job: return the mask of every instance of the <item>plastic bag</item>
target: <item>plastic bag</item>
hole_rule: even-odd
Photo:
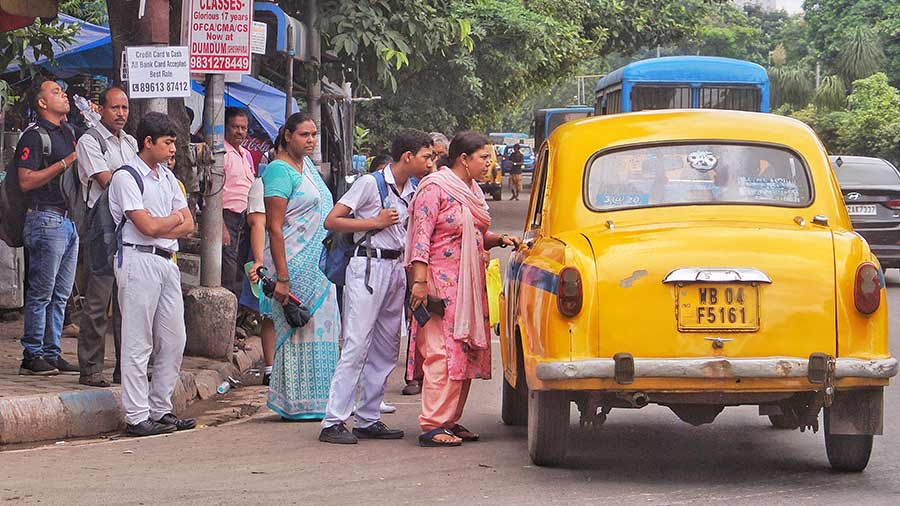
[[[502,284],[499,259],[492,259],[489,263],[486,272],[486,282],[489,311],[490,324],[492,327],[499,323],[500,319],[500,301],[499,299],[502,288]]]

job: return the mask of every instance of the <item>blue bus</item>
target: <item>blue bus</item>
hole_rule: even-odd
[[[645,110],[691,108],[723,109],[762,112],[769,112],[769,83],[767,71],[760,65],[746,61],[727,58],[699,56],[675,56],[643,60],[622,67],[599,79],[595,89],[595,115],[602,115]]]
[[[555,128],[566,122],[590,116],[595,112],[593,108],[585,106],[572,106],[561,108],[549,108],[536,110],[534,114],[533,126],[534,146],[539,147]]]

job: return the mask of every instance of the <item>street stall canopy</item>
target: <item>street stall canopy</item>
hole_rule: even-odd
[[[50,60],[43,56],[35,60],[32,51],[26,51],[25,55],[27,60],[43,67],[57,76],[64,78],[83,73],[102,74],[108,74],[112,73],[113,56],[110,32],[108,28],[90,23],[64,14],[59,14],[59,21],[66,24],[77,24],[81,27],[71,44],[62,45],[55,41],[53,42],[54,58]],[[19,65],[13,64],[3,70],[3,74],[19,71]]]
[[[248,75],[243,75],[239,83],[225,83],[225,107],[240,107],[248,109],[252,117],[274,143],[278,129],[284,124],[286,96],[284,92],[266,84]],[[186,99],[186,105],[194,111],[195,115],[194,121],[191,126],[191,131],[195,132],[202,125],[203,107],[203,99],[205,95],[204,85],[192,80],[192,96]],[[292,113],[300,110],[295,98],[291,100]]]

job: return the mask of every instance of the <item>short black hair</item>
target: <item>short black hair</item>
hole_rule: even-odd
[[[490,139],[482,134],[474,131],[464,131],[456,134],[450,143],[448,155],[450,165],[456,162],[457,158],[463,154],[471,155],[485,146],[491,143]]]
[[[118,86],[113,85],[105,89],[100,92],[98,101],[100,106],[105,106],[106,104],[109,92],[116,90],[120,91],[127,96],[125,90]]]
[[[188,117],[190,123],[192,123],[194,119],[195,115],[193,109],[189,107],[185,107],[186,113]]]
[[[49,80],[45,77],[41,75],[35,75],[29,88],[26,93],[27,103],[37,114],[38,108],[38,102],[42,89],[43,84]]]
[[[167,136],[176,137],[176,133],[174,124],[168,115],[152,111],[147,113],[142,117],[137,130],[137,138],[139,146],[139,150],[143,151],[145,147],[145,141],[147,137],[151,137],[151,142],[155,143],[160,137]]]
[[[374,156],[370,162],[368,170],[369,173],[375,172],[376,169],[380,166],[388,165],[393,162],[393,158],[389,155],[385,154],[379,154]]]
[[[227,125],[233,118],[238,117],[243,117],[249,119],[249,115],[247,110],[243,108],[233,107],[227,107],[225,110],[225,125]]]
[[[395,161],[399,161],[403,154],[408,151],[416,155],[421,148],[433,147],[434,143],[431,135],[423,131],[415,129],[404,129],[397,132],[392,141],[391,150],[391,156]]]

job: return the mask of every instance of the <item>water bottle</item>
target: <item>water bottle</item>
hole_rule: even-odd
[[[85,122],[88,128],[95,128],[99,123],[101,118],[99,114],[92,110],[89,102],[83,97],[77,94],[75,94],[73,98],[75,104],[85,119]]]
[[[216,389],[219,394],[224,394],[229,391],[231,387],[231,383],[230,382],[226,380],[219,384]]]

